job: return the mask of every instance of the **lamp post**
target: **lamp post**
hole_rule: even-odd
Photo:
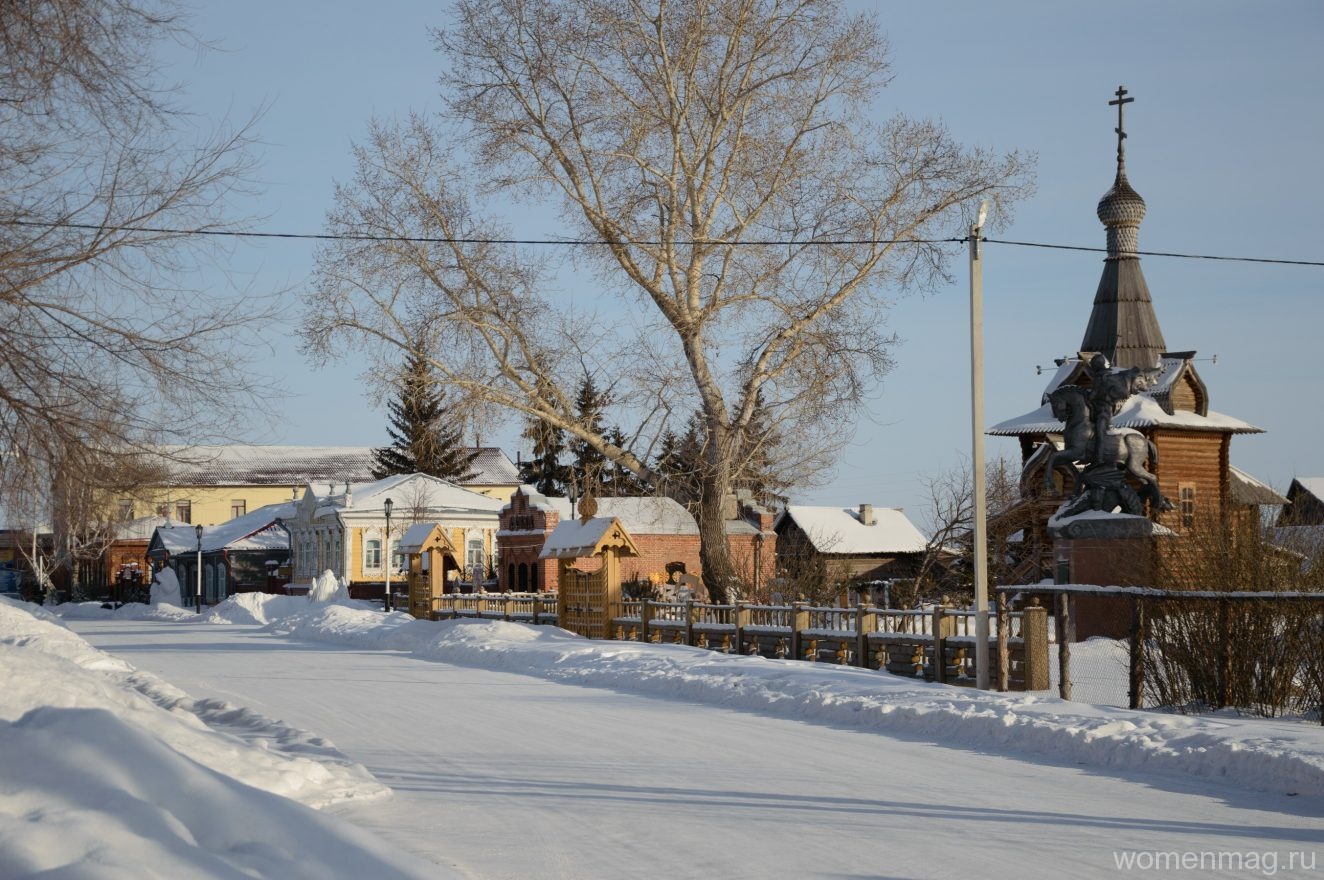
[[[973,566],[976,619],[976,687],[987,690],[990,684],[988,643],[989,633],[987,569],[987,505],[985,476],[983,373],[983,331],[982,268],[979,237],[987,214],[987,201],[980,205],[978,217],[970,229],[969,242],[970,274],[972,429],[973,537]],[[1007,638],[1007,633],[1000,633],[1000,638]]]
[[[195,526],[195,532],[197,540],[197,553],[196,598],[196,609],[198,614],[202,613],[203,582],[202,579],[202,553],[201,540],[203,533],[203,526],[199,524]]]
[[[385,581],[384,600],[384,611],[388,613],[391,611],[391,595],[390,591],[391,577],[391,550],[390,546],[391,530],[391,515],[393,507],[393,501],[388,497],[384,503],[386,530],[384,552]]]

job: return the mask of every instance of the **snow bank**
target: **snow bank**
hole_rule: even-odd
[[[202,764],[248,784],[317,807],[348,801],[372,800],[390,793],[359,764],[349,761],[324,740],[220,701],[196,701],[154,675],[135,670],[130,664],[96,649],[47,614],[44,619],[32,614],[26,604],[0,601],[0,719],[15,720],[24,713],[45,706],[91,707],[132,718],[139,729]]]
[[[0,720],[0,739],[5,745],[5,761],[0,762],[0,877],[53,876],[85,878],[166,877],[214,878],[257,877],[302,878],[419,878],[449,875],[437,865],[425,865],[398,853],[358,827],[290,800],[251,787],[225,774],[205,767],[147,733],[130,718],[103,708],[42,706],[12,721]]]
[[[935,684],[866,670],[715,653],[697,648],[629,642],[591,642],[557,629],[509,622],[459,621],[428,622],[341,607],[326,607],[278,620],[266,627],[272,633],[359,648],[402,650],[421,658],[538,676],[556,681],[689,700],[817,723],[847,726],[1094,767],[1147,773],[1184,774],[1254,789],[1324,797],[1324,732],[1315,726],[1259,719],[1168,715],[1071,702],[1040,694],[1000,694]]]
[[[154,574],[150,587],[150,604],[154,606],[166,604],[179,607],[183,605],[180,587],[176,574],[172,569],[164,568]]]
[[[127,603],[118,608],[112,608],[96,602],[83,602],[81,603],[67,603],[53,607],[51,612],[56,618],[71,619],[105,619],[198,622],[198,617],[194,611],[169,604],[149,605],[138,603]]]
[[[0,878],[42,873],[79,878],[119,878],[128,876],[413,878],[454,876],[433,865],[421,865],[339,818],[317,814],[311,807],[378,799],[390,793],[361,766],[345,758],[327,741],[219,700],[197,701],[158,678],[92,647],[40,607],[0,599]]]
[[[252,592],[234,594],[206,612],[202,619],[205,623],[226,624],[266,624],[273,620],[306,610],[309,604],[304,597]]]

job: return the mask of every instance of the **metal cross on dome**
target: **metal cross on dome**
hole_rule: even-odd
[[[1124,161],[1124,140],[1127,136],[1124,130],[1124,104],[1134,102],[1135,98],[1125,97],[1128,93],[1124,86],[1120,85],[1115,93],[1117,97],[1116,100],[1109,101],[1109,106],[1118,106],[1118,125],[1115,131],[1118,136],[1118,162],[1120,167]]]

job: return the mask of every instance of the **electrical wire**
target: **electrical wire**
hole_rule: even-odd
[[[57,228],[112,232],[131,232],[168,235],[330,241],[356,241],[390,243],[515,245],[524,246],[607,246],[621,243],[607,240],[579,239],[513,239],[424,237],[357,234],[270,232],[198,228],[191,229],[139,226],[105,226],[81,223],[8,220],[3,225],[44,228]],[[841,239],[710,241],[675,242],[682,246],[701,244],[730,247],[851,246],[960,243],[969,241],[964,237],[933,239]],[[1304,266],[1324,266],[1324,261],[1301,260],[1135,250],[1134,255],[1173,258]],[[1108,253],[1106,248],[984,238],[982,242],[991,244],[1098,253]],[[662,246],[669,243],[658,241],[636,241],[628,243],[637,246]]]

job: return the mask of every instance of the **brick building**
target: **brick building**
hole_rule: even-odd
[[[625,582],[646,580],[653,576],[666,577],[677,571],[701,576],[699,528],[693,516],[678,502],[665,497],[607,497],[597,499],[596,517],[615,517],[633,538],[641,555],[620,560]],[[570,499],[544,496],[529,487],[521,487],[512,495],[510,504],[501,511],[497,538],[502,569],[497,573],[502,591],[536,591],[557,589],[556,559],[540,559],[546,540],[558,523],[572,518]],[[748,502],[735,502],[726,521],[727,539],[738,573],[756,589],[775,576],[776,539],[772,512]],[[590,571],[596,569],[596,560],[584,559],[576,567]]]

